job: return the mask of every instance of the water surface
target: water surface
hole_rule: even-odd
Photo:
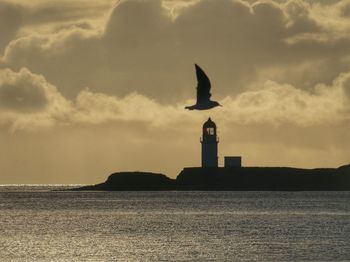
[[[191,260],[204,261],[209,260],[232,261],[338,261],[350,260],[350,192],[50,192],[49,189],[66,187],[12,186],[0,186],[0,261],[128,261]]]

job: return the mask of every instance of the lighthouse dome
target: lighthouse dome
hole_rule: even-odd
[[[211,119],[210,117],[203,125],[203,128],[216,128],[216,125]]]

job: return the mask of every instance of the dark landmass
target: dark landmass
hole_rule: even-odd
[[[146,172],[119,172],[110,175],[107,180],[103,183],[98,184],[90,186],[84,186],[75,190],[90,190],[113,191],[149,191],[170,190],[174,189],[174,180],[169,178],[162,174]]]
[[[252,190],[257,191],[261,190],[272,191],[284,191],[339,190],[350,190],[350,166],[346,166],[339,168],[302,169],[283,167],[253,167],[231,168],[218,168],[215,170],[208,168],[185,168],[178,176],[176,180],[178,189],[183,190],[237,190],[241,191]]]
[[[218,191],[222,190],[229,191],[233,190],[242,191],[313,191],[350,190],[350,165],[345,165],[338,168],[328,168],[306,169],[283,167],[252,167],[230,168],[202,168],[198,167],[190,168],[184,168],[180,173],[175,180],[169,178],[162,174],[146,172],[125,172],[115,173],[109,176],[105,182],[100,184],[78,188],[75,190],[94,190],[117,191],[150,191],[173,190],[193,190]]]

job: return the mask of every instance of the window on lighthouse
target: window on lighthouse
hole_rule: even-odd
[[[205,131],[206,134],[209,135],[214,135],[214,128],[206,128]]]

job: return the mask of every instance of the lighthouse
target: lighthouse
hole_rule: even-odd
[[[202,135],[202,136],[200,140],[201,144],[202,168],[203,167],[218,167],[218,145],[219,139],[218,141],[216,125],[210,118],[203,124]]]

